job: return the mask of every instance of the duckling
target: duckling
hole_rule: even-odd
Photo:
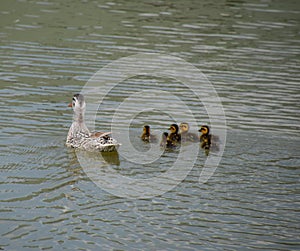
[[[196,134],[192,133],[189,132],[189,124],[184,122],[180,124],[179,129],[180,127],[181,142],[198,142],[198,136]]]
[[[166,147],[167,145],[168,132],[164,132],[162,135],[161,141],[160,144],[161,147]]]
[[[169,129],[170,131],[170,132],[167,138],[167,147],[174,147],[178,146],[178,145],[181,141],[181,137],[179,133],[179,128],[177,124],[172,124]]]
[[[202,133],[201,137],[200,135],[200,140],[201,148],[206,149],[204,150],[209,150],[211,146],[211,136],[209,127],[207,125],[203,125],[198,131]]]
[[[140,136],[143,141],[148,142],[155,142],[157,140],[156,136],[150,133],[150,127],[149,125],[145,125],[143,128],[143,132],[141,136]]]
[[[203,134],[200,137],[200,143],[202,148],[206,150],[205,151],[206,155],[208,155],[210,151],[217,152],[219,151],[220,141],[218,136],[210,133],[210,129],[207,125],[202,125],[199,131]]]

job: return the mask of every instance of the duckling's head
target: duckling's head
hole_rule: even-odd
[[[209,127],[206,125],[205,125],[201,126],[201,127],[198,131],[202,133],[202,135],[208,135],[210,131]]]
[[[68,106],[73,108],[74,112],[79,111],[85,110],[86,104],[84,98],[85,97],[81,94],[75,94],[73,97],[72,101]]]
[[[179,125],[180,131],[180,133],[184,133],[189,131],[189,124],[184,122]]]
[[[149,125],[145,125],[143,128],[143,133],[148,134],[150,134],[150,126]]]
[[[161,147],[165,147],[167,142],[168,136],[168,132],[164,132],[162,135],[161,141],[160,144]]]
[[[169,129],[171,133],[178,133],[179,129],[178,125],[176,124],[172,124]]]

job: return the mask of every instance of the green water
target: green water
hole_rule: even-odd
[[[0,88],[1,208],[0,247],[4,250],[260,250],[298,250],[300,246],[299,233],[299,151],[300,147],[299,130],[299,79],[299,17],[300,9],[298,1],[215,1],[188,1],[163,1],[1,1],[1,65]],[[112,61],[139,53],[158,53],[178,57],[198,68],[211,82],[219,95],[226,115],[227,139],[222,160],[207,183],[199,183],[199,176],[207,158],[201,149],[193,167],[185,179],[172,189],[157,197],[139,200],[118,197],[98,187],[90,178],[79,163],[75,151],[64,146],[67,133],[72,120],[72,112],[67,106],[74,93],[80,92],[90,77]],[[145,90],[163,90],[178,96],[194,113],[198,123],[191,123],[192,131],[197,132],[199,125],[210,122],[205,107],[175,79],[145,76],[128,79],[115,87],[106,98],[98,114],[96,125],[99,130],[110,130],[115,109],[130,95]],[[158,160],[142,165],[134,162],[122,155],[129,146],[123,143],[118,154],[105,156],[101,171],[111,168],[120,175],[136,179],[151,178],[167,172],[178,155],[176,151],[167,151]],[[142,112],[132,119],[130,130],[130,141],[143,154],[150,148],[138,139],[143,123],[149,123],[157,134],[166,131],[172,120],[168,115],[158,111]],[[166,111],[177,105],[167,100],[153,100]],[[117,140],[122,141],[122,135],[115,134]]]

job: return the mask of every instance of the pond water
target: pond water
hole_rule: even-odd
[[[0,248],[4,250],[264,250],[298,250],[300,246],[299,230],[300,124],[300,106],[299,67],[300,37],[299,32],[300,10],[298,1],[255,0],[159,1],[48,1],[1,1],[1,74],[0,78],[1,166],[1,207]],[[117,196],[96,185],[79,162],[77,152],[65,147],[65,139],[72,120],[72,111],[67,106],[74,94],[80,92],[92,75],[115,60],[139,53],[159,53],[179,58],[198,68],[207,78],[218,93],[226,116],[226,138],[221,144],[226,147],[219,165],[207,182],[198,182],[207,157],[201,149],[190,171],[176,186],[158,196],[138,199]],[[174,79],[146,76],[138,76],[125,80],[114,88],[104,100],[95,124],[98,130],[110,130],[115,109],[130,96],[141,91],[166,91],[177,97],[195,114],[196,122],[191,124],[191,130],[197,132],[199,126],[211,122],[204,105],[191,94],[190,90]],[[129,145],[123,143],[118,154],[103,155],[103,163],[97,168],[104,173],[109,169],[121,176],[139,180],[156,177],[167,172],[172,166],[178,155],[177,151],[167,151],[154,161],[142,164],[130,160],[124,154]],[[178,105],[167,97],[165,101],[153,99],[153,107],[161,107],[166,110],[140,111],[143,97],[135,109],[140,112],[130,119],[130,143],[144,156],[151,147],[138,139],[143,125],[148,122],[158,136],[174,122],[167,112]],[[115,133],[115,137],[122,143],[122,134]],[[126,189],[116,181],[115,188]],[[179,119],[186,120],[185,116],[179,113]],[[131,114],[132,110],[124,110],[124,114]],[[87,156],[92,160],[100,155]]]

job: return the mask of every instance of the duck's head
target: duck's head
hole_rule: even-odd
[[[84,96],[81,94],[75,94],[73,97],[72,101],[68,106],[73,108],[74,112],[79,111],[84,111],[86,106],[85,99],[84,101]]]
[[[172,124],[169,129],[171,133],[178,133],[179,129],[178,125],[176,124]]]
[[[162,135],[162,139],[166,139],[168,136],[168,132],[164,132]]]
[[[164,132],[162,135],[160,146],[165,147],[168,139],[168,132]]]
[[[145,125],[143,128],[143,133],[148,134],[150,134],[150,126],[149,125]]]
[[[182,133],[190,131],[189,130],[189,124],[184,122],[180,124],[179,129],[180,127],[180,132]]]
[[[206,135],[209,134],[210,130],[208,126],[206,125],[205,125],[201,126],[201,127],[198,131],[202,133],[202,135]]]

